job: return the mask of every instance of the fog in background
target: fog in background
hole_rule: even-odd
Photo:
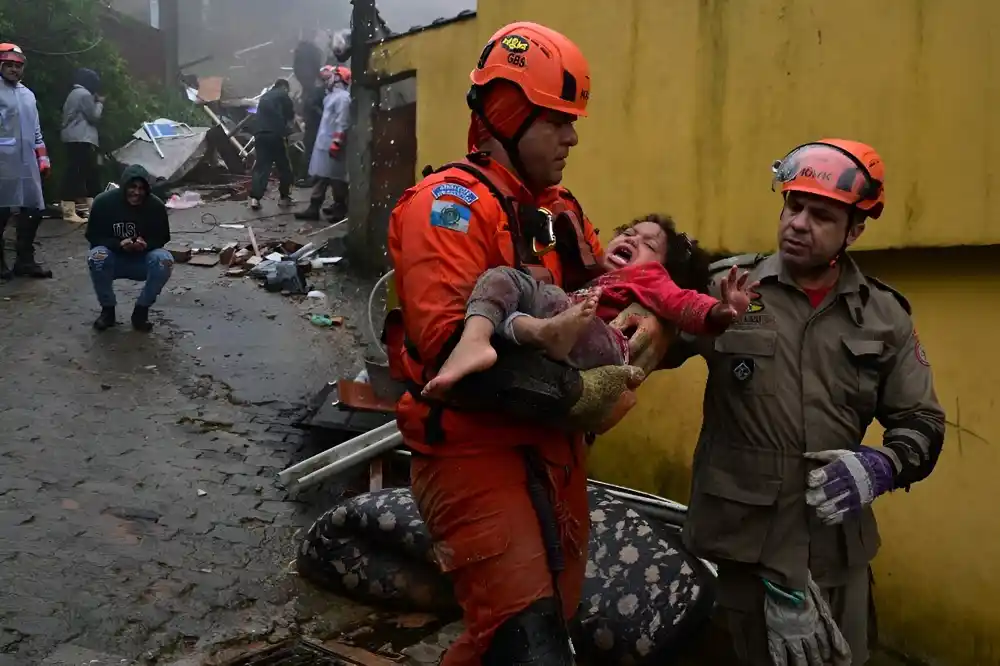
[[[332,32],[349,27],[352,8],[349,0],[178,0],[180,16],[180,64],[189,63],[210,55],[212,59],[185,70],[186,74],[227,77],[227,93],[241,95],[255,94],[279,76],[290,76],[291,72],[280,69],[292,66],[292,51],[300,40],[311,40],[325,47]],[[379,12],[391,31],[397,34],[429,23],[439,18],[450,18],[465,10],[476,9],[476,0],[376,0]],[[116,10],[148,23],[151,0],[110,0]],[[241,54],[236,53],[268,42],[272,43]]]

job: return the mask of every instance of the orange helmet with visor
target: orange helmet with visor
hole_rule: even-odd
[[[874,148],[860,142],[837,139],[825,139],[799,146],[772,165],[775,187],[780,183],[782,194],[792,191],[807,193],[841,202],[862,212],[867,216],[877,220],[884,208],[884,163]]]

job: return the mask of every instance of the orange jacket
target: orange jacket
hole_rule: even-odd
[[[404,193],[390,216],[388,247],[395,271],[395,284],[406,336],[414,349],[389,351],[395,356],[390,362],[411,382],[421,386],[442,361],[442,350],[464,322],[467,301],[478,278],[490,268],[517,265],[508,216],[488,186],[475,176],[454,166],[430,175]],[[498,445],[538,445],[571,439],[563,432],[534,424],[514,423],[499,409],[492,413],[471,413],[445,409],[440,419],[446,441],[427,445],[424,425],[431,408],[407,392],[397,405],[397,422],[406,444],[420,453],[444,455],[471,455]],[[474,164],[503,195],[525,205],[547,208],[554,213],[567,209],[573,211],[582,223],[584,242],[596,258],[602,253],[597,234],[573,197],[564,188],[553,188],[534,198],[515,176],[493,160]],[[555,284],[562,284],[564,268],[556,251],[531,260],[549,270]]]

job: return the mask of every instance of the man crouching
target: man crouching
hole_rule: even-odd
[[[116,324],[116,299],[113,286],[115,280],[124,279],[146,283],[138,298],[131,317],[133,327],[138,331],[149,332],[153,326],[148,319],[149,308],[153,305],[171,275],[174,262],[171,253],[163,248],[171,240],[167,208],[159,198],[152,194],[149,174],[142,166],[132,165],[125,169],[117,189],[105,192],[95,199],[87,225],[86,237],[91,247],[88,259],[89,270],[97,298],[102,310],[94,325],[97,330],[105,330]]]

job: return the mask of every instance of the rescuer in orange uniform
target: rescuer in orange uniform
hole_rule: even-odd
[[[618,366],[579,372],[549,360],[533,349],[500,345],[497,365],[459,381],[444,405],[420,399],[420,387],[432,377],[459,338],[469,296],[479,276],[489,268],[510,265],[571,290],[595,276],[601,245],[576,199],[559,185],[570,149],[578,143],[573,121],[585,114],[590,92],[589,65],[577,46],[561,34],[535,23],[514,23],[498,31],[487,44],[473,73],[468,102],[472,112],[467,158],[430,173],[400,198],[389,223],[389,244],[402,316],[394,329],[390,315],[385,332],[393,373],[410,386],[397,408],[398,426],[412,452],[412,490],[434,541],[438,564],[451,576],[467,629],[446,655],[444,666],[571,665],[572,647],[566,627],[578,607],[587,555],[589,521],[583,432],[601,432],[617,422],[635,402],[634,390],[644,377],[638,367]],[[656,340],[657,322],[644,320],[632,342]]]

